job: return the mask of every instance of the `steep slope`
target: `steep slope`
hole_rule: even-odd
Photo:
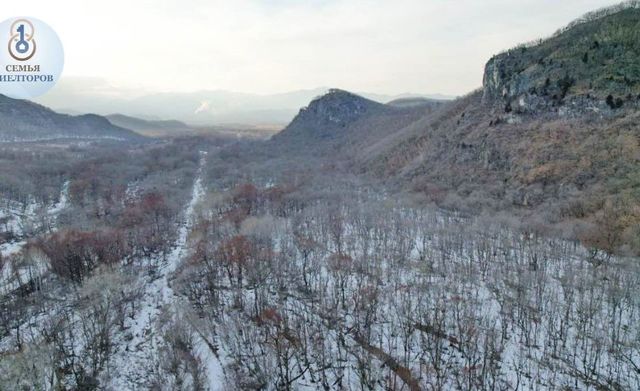
[[[125,141],[141,141],[145,138],[131,131],[113,125],[103,117],[90,114],[78,116],[72,116],[59,114],[47,108],[28,101],[12,99],[0,94],[0,142],[40,141],[44,140],[67,139],[104,140]]]
[[[313,100],[307,107],[303,108],[288,126],[279,134],[275,138],[280,140],[288,138],[302,137],[316,139],[332,139],[340,136],[344,129],[363,118],[378,114],[382,114],[388,111],[384,105],[345,91],[337,89],[332,89],[326,94]]]
[[[639,72],[632,71],[640,62],[640,51],[630,37],[637,36],[640,11],[634,1],[623,8],[609,9],[592,14],[537,45],[513,50],[494,57],[487,63],[483,89],[442,107],[412,124],[354,153],[363,169],[420,192],[429,200],[444,206],[473,212],[506,210],[525,216],[527,228],[548,231],[551,224],[568,237],[581,239],[587,244],[613,252],[640,253],[640,129],[637,125],[640,118],[636,93],[640,90]],[[584,46],[597,41],[590,53],[584,62]]]
[[[505,107],[507,111],[536,112],[552,109],[558,110],[563,114],[605,111],[618,108],[626,104],[636,106],[640,96],[640,2],[634,1],[588,14],[556,33],[551,38],[515,48],[493,57],[487,64],[484,75],[484,100],[488,103],[496,103]]]
[[[106,116],[106,117],[112,125],[131,130],[145,136],[153,137],[172,136],[183,136],[193,132],[193,129],[183,122],[175,120],[146,120],[119,114],[114,114]]]

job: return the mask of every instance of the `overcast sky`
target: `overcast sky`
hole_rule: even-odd
[[[65,47],[66,59],[64,78],[90,77],[102,79],[117,87],[157,91],[182,92],[209,89],[218,89],[256,93],[273,93],[324,86],[394,95],[405,92],[424,93],[463,94],[481,85],[483,66],[491,55],[522,42],[546,36],[586,12],[619,2],[607,0],[394,0],[369,1],[349,0],[227,0],[113,0],[105,1],[69,0],[6,1],[1,7],[6,17],[25,15],[38,18],[48,23],[58,32]]]

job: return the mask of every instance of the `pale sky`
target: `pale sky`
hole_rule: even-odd
[[[324,86],[386,94],[421,93],[463,94],[481,86],[484,63],[494,54],[519,43],[547,36],[586,12],[619,2],[608,0],[390,0],[374,1],[348,0],[227,0],[112,0],[106,1],[70,0],[7,1],[2,5],[3,19],[15,16],[33,16],[49,24],[58,32],[65,48],[65,77],[89,77],[102,79],[120,88],[180,92],[215,89],[266,94]]]

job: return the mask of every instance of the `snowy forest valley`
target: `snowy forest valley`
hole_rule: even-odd
[[[289,391],[438,391],[443,390],[640,391],[640,0],[632,0],[584,15],[547,38],[521,45],[487,59],[481,88],[458,97],[401,95],[389,101],[331,88],[272,95],[224,94],[214,100],[195,94],[153,94],[148,99],[123,99],[129,93],[98,96],[109,112],[67,115],[32,102],[0,95],[0,391],[44,390]],[[392,66],[397,51],[371,49],[365,39],[385,37],[395,47],[406,43],[394,34],[430,27],[416,11],[404,10],[417,25],[385,30],[372,19],[376,34],[360,33],[358,21],[366,13],[355,7],[358,45],[340,52],[339,61],[325,65],[321,51],[344,39],[332,30],[343,21],[327,12],[320,32],[333,38],[327,46],[308,35],[299,72],[310,77],[309,61],[333,72],[361,49],[376,53],[387,74],[375,76],[376,81],[405,74],[404,66]],[[226,111],[247,117],[297,114],[286,126],[266,127],[266,117],[250,127],[188,120]],[[181,29],[163,22],[154,27],[171,32],[171,42],[156,43],[145,35],[143,50],[122,51],[146,57],[155,46],[164,60],[182,57],[168,52],[192,39],[178,39]],[[242,70],[242,45],[232,45],[233,59],[216,58],[225,52],[206,47],[184,50]],[[163,10],[154,6],[153,12],[118,16],[117,40],[131,27],[137,38],[143,30],[138,24]],[[114,62],[129,74],[161,72],[163,82],[174,78],[161,63],[136,68],[127,60]],[[181,77],[193,73],[200,83],[221,78],[210,65],[180,67]],[[188,30],[207,42],[217,36],[195,8],[188,11],[207,29]],[[101,51],[96,61],[115,58],[107,45],[83,31]],[[60,110],[91,99],[81,94],[75,99],[51,99]],[[499,12],[489,12],[482,1],[482,20],[493,13],[509,20],[512,10],[502,1]],[[449,34],[468,39],[460,21],[456,4],[455,28]],[[149,112],[112,114],[111,108],[145,107]],[[182,3],[166,19],[177,23],[187,14]],[[535,4],[544,18],[562,7]],[[487,22],[492,29],[489,42],[508,34]],[[454,65],[469,59],[434,53]],[[248,32],[259,35],[261,47],[270,37],[252,26]],[[269,28],[280,25],[293,29],[269,13]],[[358,72],[344,73],[351,79],[371,73],[359,66]],[[276,50],[278,72],[287,60]],[[430,72],[421,60],[418,80]],[[289,32],[270,41],[286,42]],[[455,82],[435,72],[430,77]],[[418,51],[432,56],[428,45]],[[103,14],[107,7],[84,14]],[[323,91],[309,102],[306,95]],[[125,17],[136,17],[132,28]],[[190,116],[170,118],[181,111]],[[236,26],[231,17],[222,24]]]
[[[640,276],[638,258],[613,256],[572,241],[515,228],[498,218],[471,216],[420,204],[407,195],[390,192],[380,184],[323,158],[290,157],[271,152],[259,141],[226,141],[201,137],[177,139],[128,147],[105,144],[24,143],[0,146],[2,185],[2,259],[0,345],[0,390],[126,390],[133,389],[182,390],[628,390],[640,389],[640,303],[636,292]]]

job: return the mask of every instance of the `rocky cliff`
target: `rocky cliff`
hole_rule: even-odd
[[[563,116],[580,115],[588,112],[606,114],[625,106],[637,106],[640,99],[640,2],[634,1],[588,14],[547,39],[520,46],[495,56],[486,64],[483,86],[483,101],[498,106],[508,113],[536,113],[553,111]]]

